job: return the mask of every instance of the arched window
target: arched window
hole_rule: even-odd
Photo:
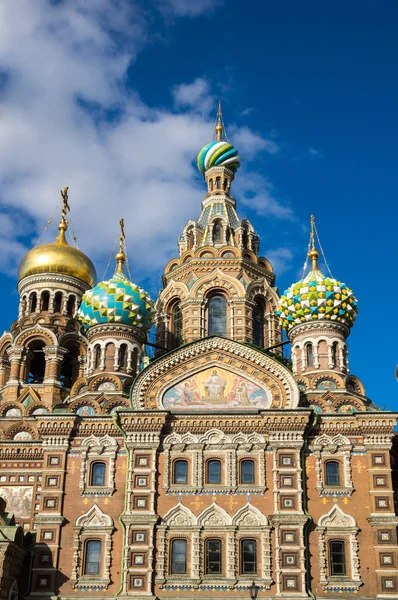
[[[226,190],[227,190],[228,181],[229,180],[225,179],[223,181],[223,189]]]
[[[122,369],[126,368],[127,364],[127,346],[126,344],[122,344],[120,347],[119,352],[119,365],[121,369]]]
[[[247,229],[245,226],[242,233],[242,243],[244,248],[248,248],[248,234]]]
[[[102,544],[100,540],[87,540],[85,546],[84,574],[85,575],[100,575],[100,570],[101,556]]]
[[[75,309],[75,296],[71,295],[72,296],[69,296],[67,303],[67,314],[69,317],[73,317]]]
[[[41,295],[41,308],[40,306],[41,311],[48,311],[49,309],[49,303],[50,295],[48,291],[43,291]]]
[[[60,381],[63,386],[67,388],[71,388],[73,384],[77,379],[79,375],[79,368],[80,366],[78,358],[80,354],[80,349],[77,343],[69,343],[65,349],[68,351],[63,360],[61,367]]]
[[[221,484],[221,461],[214,459],[216,460],[208,460],[207,463],[206,482],[209,484]]]
[[[210,192],[213,191],[213,179],[210,179],[209,182],[209,190]]]
[[[340,466],[338,461],[328,461],[325,465],[326,486],[340,486]]]
[[[91,466],[91,470],[90,485],[93,486],[105,486],[105,480],[106,466],[104,462],[93,462]]]
[[[176,460],[173,464],[173,484],[188,484],[188,462],[185,460]]]
[[[176,303],[172,309],[172,331],[174,349],[182,344],[182,336],[183,318],[182,311],[180,303]]]
[[[241,575],[247,575],[256,574],[257,570],[257,545],[256,540],[250,539],[242,539],[240,545],[240,565]]]
[[[61,312],[62,302],[62,292],[58,292],[55,294],[54,301],[54,312],[57,313]]]
[[[208,336],[217,335],[222,337],[226,337],[227,315],[227,309],[226,300],[224,296],[220,295],[214,295],[209,298],[208,305]]]
[[[221,179],[222,178],[218,177],[216,179],[216,187],[217,189],[221,189]]]
[[[44,379],[45,373],[45,360],[44,349],[45,345],[43,341],[38,340],[31,343],[29,347],[27,362],[27,375],[28,383],[42,383]]]
[[[187,568],[187,541],[184,539],[176,539],[172,540],[171,547],[171,558],[172,556],[171,565],[171,574],[186,574]]]
[[[211,575],[222,574],[222,547],[221,540],[215,539],[207,539],[205,543],[205,575]]]
[[[98,345],[97,345],[94,350],[94,369],[95,369],[99,368],[101,359],[101,347]]]
[[[256,346],[264,347],[264,307],[258,300],[252,314],[253,338],[253,344],[258,345]]]
[[[222,242],[222,226],[220,222],[218,221],[214,224],[213,229],[213,241],[214,243],[218,243]]]
[[[240,462],[240,484],[254,484],[255,480],[255,465],[253,460],[249,459],[245,459]]]
[[[311,343],[307,343],[305,348],[306,350],[306,357],[307,367],[313,366],[314,365],[313,352],[313,347]]]
[[[337,360],[338,352],[337,354],[338,348],[338,344],[337,342],[333,342],[331,350],[332,354],[332,362],[334,367],[338,366],[337,365]]]
[[[339,540],[331,540],[329,543],[330,572],[330,576],[345,576],[346,574],[345,545],[343,541]]]
[[[30,311],[31,313],[36,311],[37,305],[37,295],[35,292],[30,295]]]

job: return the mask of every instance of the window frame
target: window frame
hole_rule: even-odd
[[[205,565],[204,574],[207,576],[219,576],[223,574],[223,555],[222,557],[223,551],[222,540],[219,538],[207,538],[205,541],[205,550],[204,554],[205,560]],[[218,549],[219,556],[219,571],[211,571],[209,568],[210,563],[209,556],[209,544],[216,541],[219,545],[219,551]],[[210,562],[215,562],[214,560]],[[211,551],[214,552],[216,551]]]
[[[334,460],[326,460],[324,464],[325,488],[326,487],[338,487],[342,485],[341,478],[341,463],[337,460],[332,459]],[[328,478],[332,475],[329,473],[328,475],[328,465],[336,465],[337,467],[337,483],[331,483]]]
[[[253,576],[257,575],[258,571],[258,563],[257,540],[254,538],[243,538],[239,540],[240,558],[240,564],[239,562],[240,570],[240,575],[245,576]],[[244,556],[245,552],[243,547],[246,542],[254,542],[254,560],[250,561],[244,560]],[[245,562],[254,565],[254,570],[251,571],[244,568]]]
[[[103,548],[103,540],[95,538],[89,538],[84,541],[83,571],[81,575],[88,577],[100,577],[101,575],[102,558]],[[87,565],[89,564],[88,559],[89,552],[88,549],[90,544],[95,543],[99,544],[99,558],[98,562],[93,563],[98,565],[98,571],[94,573],[95,572],[87,572]]]
[[[225,295],[221,293],[215,293],[208,298],[207,305],[207,335],[211,336],[215,335],[221,337],[227,337],[228,329],[228,318],[227,299]],[[222,310],[221,305],[218,307],[212,307],[216,300],[222,300]],[[216,326],[214,322],[218,320],[222,322],[222,326]],[[222,312],[224,314],[217,314]]]
[[[173,460],[172,479],[173,485],[188,485],[189,483],[189,465],[188,460],[180,458],[178,458]],[[176,476],[176,468],[178,464],[185,464],[186,470],[186,476],[184,481],[177,481]]]
[[[106,462],[102,461],[94,460],[90,462],[90,473],[89,486],[92,487],[107,487],[106,476],[107,470],[107,466]],[[103,467],[103,483],[98,483],[94,481],[94,468],[98,466],[96,465],[102,465]]]
[[[210,458],[206,460],[206,485],[222,485],[222,462],[220,459]],[[219,481],[215,482],[210,481],[210,476],[209,465],[213,463],[214,464],[218,464],[219,466]]]
[[[244,458],[239,461],[239,484],[242,485],[255,485],[256,483],[256,464],[254,459],[250,458]],[[251,463],[252,467],[252,481],[248,482],[244,481],[243,472],[243,465],[246,463]]]
[[[188,565],[188,542],[186,538],[173,538],[170,543],[170,575],[174,575],[181,576],[187,575]],[[183,543],[185,547],[185,552],[184,571],[175,571],[174,566],[177,562],[174,557],[174,549],[176,544]]]
[[[334,578],[343,577],[347,577],[347,561],[346,544],[345,540],[341,539],[329,539],[328,542],[329,572],[329,576]],[[333,558],[333,554],[332,545],[335,544],[341,544],[343,552],[338,553],[343,556],[343,562],[337,563],[343,566],[343,572],[339,573],[334,572],[335,568],[335,564],[336,562]]]
[[[306,367],[313,367],[314,365],[314,350],[313,345],[310,341],[305,344],[305,347]]]

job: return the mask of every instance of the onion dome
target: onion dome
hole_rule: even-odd
[[[19,280],[31,275],[46,273],[57,273],[70,276],[78,279],[91,286],[95,284],[96,280],[96,270],[91,260],[82,252],[78,249],[69,245],[66,240],[65,233],[67,226],[66,214],[69,209],[68,202],[68,189],[66,186],[61,193],[63,201],[62,217],[58,227],[59,233],[54,243],[44,244],[36,247],[28,251],[22,259],[19,266],[18,273]]]
[[[318,268],[317,262],[319,255],[312,242],[312,247],[308,254],[313,266],[307,276],[287,289],[280,298],[276,313],[283,328],[288,331],[296,325],[306,322],[317,320],[337,321],[351,327],[356,319],[358,308],[358,302],[351,289],[344,283],[323,274]]]
[[[102,323],[115,323],[131,325],[146,331],[150,330],[155,312],[153,302],[148,294],[140,287],[129,280],[124,273],[123,267],[126,257],[123,250],[124,242],[123,220],[121,220],[121,238],[120,249],[116,256],[117,265],[115,273],[111,279],[98,283],[95,287],[84,294],[77,316],[82,325],[87,328]]]
[[[197,160],[198,169],[203,173],[212,167],[217,166],[223,166],[228,168],[234,172],[240,167],[240,158],[237,149],[235,149],[233,145],[222,139],[224,127],[222,121],[222,116],[220,103],[219,103],[217,116],[216,133],[216,140],[211,142],[201,149],[198,155]]]

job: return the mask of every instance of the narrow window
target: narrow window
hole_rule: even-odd
[[[75,309],[75,296],[71,295],[72,296],[69,296],[67,303],[67,314],[69,317],[73,317]]]
[[[187,540],[177,539],[172,541],[172,549],[171,556],[172,554],[171,569],[171,574],[186,574],[187,570]]]
[[[209,190],[210,192],[213,191],[213,179],[210,179],[209,182]]]
[[[127,346],[126,344],[122,344],[120,347],[119,352],[119,365],[122,369],[126,367],[127,350]]]
[[[105,486],[105,474],[106,468],[105,463],[101,462],[93,462],[91,468],[91,486]]]
[[[255,540],[251,539],[245,539],[241,541],[241,575],[249,575],[257,573],[257,545]]]
[[[334,342],[332,345],[332,362],[334,367],[338,366],[337,365],[337,352],[338,346],[337,342]]]
[[[174,347],[179,347],[182,343],[182,329],[183,319],[181,307],[179,303],[174,305],[172,312],[172,331]]]
[[[221,189],[221,179],[222,178],[218,177],[216,179],[216,187],[217,189]]]
[[[258,346],[263,347],[264,345],[264,309],[258,302],[253,311],[252,315],[253,337],[253,343]]]
[[[224,296],[220,295],[215,295],[209,298],[208,305],[208,335],[218,335],[222,337],[226,337],[227,314],[226,305],[226,300]]]
[[[340,475],[339,462],[335,461],[328,461],[325,465],[326,481],[326,485],[331,486],[340,486]]]
[[[206,560],[205,565],[205,575],[222,574],[222,548],[220,540],[212,539],[207,539],[205,546],[205,556]]]
[[[30,312],[34,312],[36,311],[37,303],[37,295],[38,294],[34,293],[30,296]]]
[[[214,225],[213,232],[213,242],[217,243],[222,241],[222,227],[220,222],[216,222]]]
[[[90,540],[86,542],[85,551],[84,575],[100,575],[101,548],[102,545],[100,540]]]
[[[55,295],[54,300],[54,312],[57,313],[61,312],[62,298],[62,294],[61,292],[57,292]]]
[[[173,475],[173,484],[188,484],[188,464],[186,460],[175,460],[173,466],[174,466]]]
[[[329,543],[330,557],[330,576],[346,576],[345,545],[343,541],[332,541]]]
[[[221,462],[218,460],[210,460],[208,461],[207,462],[207,483],[210,484],[221,484]]]
[[[308,343],[306,346],[306,353],[307,365],[308,367],[313,366],[314,363],[313,358],[313,347],[311,343]]]
[[[101,348],[98,344],[95,348],[94,353],[95,351],[94,364],[94,368],[96,369],[99,367],[101,358]]]
[[[41,295],[41,311],[48,311],[49,309],[49,303],[50,295],[48,291],[43,291]]]
[[[240,463],[240,484],[255,484],[254,460],[242,460]]]

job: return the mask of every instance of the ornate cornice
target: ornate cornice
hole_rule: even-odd
[[[49,283],[70,285],[79,290],[83,294],[86,290],[90,289],[90,285],[87,284],[80,280],[73,277],[61,274],[53,273],[42,273],[40,274],[34,274],[24,278],[19,281],[18,286],[18,291],[21,295],[24,289],[30,285],[34,285],[38,283],[43,283],[47,284]]]
[[[290,340],[292,341],[299,335],[303,333],[312,332],[312,334],[315,330],[318,334],[328,333],[331,331],[340,333],[342,335],[346,338],[350,335],[350,328],[344,324],[339,322],[327,320],[321,320],[316,320],[310,321],[296,325],[289,330],[288,335]]]
[[[250,374],[249,366],[252,370],[252,377],[259,379],[264,378],[264,383],[271,389],[273,397],[273,408],[296,408],[299,403],[299,391],[295,380],[291,372],[282,364],[263,353],[232,340],[215,337],[211,337],[200,340],[179,348],[154,362],[145,369],[138,377],[133,387],[131,399],[133,408],[137,410],[144,410],[148,408],[160,408],[159,399],[153,389],[155,385],[164,387],[167,383],[164,379],[165,374],[172,375],[174,371],[182,366],[187,367],[189,362],[208,355],[208,360],[218,364],[222,358],[227,358],[226,368],[233,363],[234,356],[240,360],[248,375]],[[239,371],[239,366],[235,363],[235,368]]]

